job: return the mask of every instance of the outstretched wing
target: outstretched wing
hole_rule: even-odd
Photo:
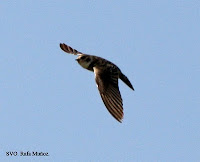
[[[71,47],[63,43],[60,43],[60,48],[64,51],[68,53],[76,55],[81,54],[82,54],[82,53],[78,51],[75,49],[74,49]]]
[[[95,67],[94,68],[95,78],[99,92],[104,103],[106,107],[110,113],[114,118],[120,122],[122,122],[123,116],[123,105],[121,96],[118,85],[118,72],[116,68],[110,67],[112,68],[103,69]]]

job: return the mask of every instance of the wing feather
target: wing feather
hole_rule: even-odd
[[[103,101],[108,110],[113,117],[120,122],[121,122],[121,112],[120,112],[116,109],[114,104],[108,100],[110,100],[111,99],[106,96],[102,95],[101,96]]]
[[[78,51],[75,49],[74,49],[71,47],[63,43],[60,43],[60,48],[64,51],[68,53],[76,55],[81,54],[82,54],[82,53]]]
[[[108,69],[98,68],[94,67],[95,79],[98,86],[98,89],[101,97],[107,109],[114,118],[120,122],[122,122],[123,116],[123,103],[120,92],[118,86],[118,76],[117,69]]]

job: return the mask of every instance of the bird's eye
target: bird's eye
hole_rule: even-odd
[[[88,58],[87,57],[86,62],[89,62],[90,60],[90,58]]]
[[[81,59],[85,59],[86,56],[82,56]]]

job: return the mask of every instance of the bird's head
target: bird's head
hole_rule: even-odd
[[[80,54],[76,60],[83,68],[88,69],[88,68],[92,61],[93,60],[91,56],[90,55]]]

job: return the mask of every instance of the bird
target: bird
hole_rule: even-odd
[[[130,81],[129,80],[121,71],[115,64],[103,58],[96,56],[82,53],[65,44],[66,43],[60,43],[60,47],[64,52],[78,56],[76,60],[83,68],[88,70],[94,72],[95,76],[96,85],[97,85],[99,92],[105,106],[109,112],[115,119],[121,123],[124,115],[123,110],[123,101],[119,90],[118,83],[118,79],[120,79],[129,87],[134,91],[134,89]]]

